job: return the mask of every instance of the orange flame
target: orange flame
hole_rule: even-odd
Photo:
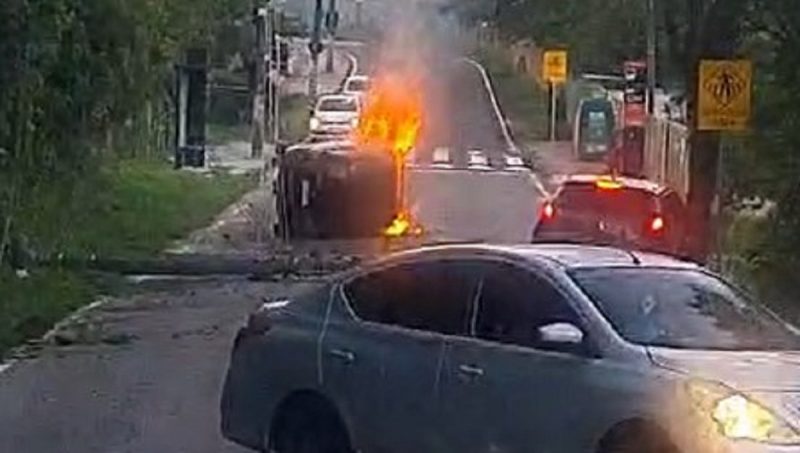
[[[391,224],[384,229],[384,236],[388,238],[398,238],[408,236],[413,236],[418,237],[424,235],[424,230],[420,225],[416,224],[408,212],[402,211],[392,220]]]
[[[365,107],[361,115],[357,132],[357,138],[360,144],[364,146],[388,149],[397,155],[405,155],[415,146],[422,124],[422,104],[418,85],[410,77],[401,79],[397,77],[384,76],[375,78],[367,95]]]

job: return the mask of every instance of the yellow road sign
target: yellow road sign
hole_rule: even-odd
[[[556,84],[566,83],[568,74],[568,53],[564,50],[546,50],[543,55],[543,78],[545,82]]]
[[[752,63],[747,60],[702,60],[700,64],[698,94],[698,129],[702,131],[742,131],[747,129],[751,114],[752,88]]]

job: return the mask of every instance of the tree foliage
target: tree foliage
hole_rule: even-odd
[[[749,256],[777,287],[794,287],[795,294],[799,293],[794,272],[800,264],[800,119],[800,52],[800,12],[796,0],[655,0],[658,47],[658,76],[660,83],[669,88],[691,91],[695,85],[697,59],[702,58],[749,58],[755,63],[754,114],[750,134],[722,137],[727,145],[724,160],[732,200],[756,197],[774,202],[775,208],[766,220],[766,227],[755,229],[755,237],[739,238],[744,244],[737,244],[737,248],[746,250]],[[646,0],[470,0],[473,22],[489,20],[506,40],[529,38],[543,45],[562,45],[570,49],[572,68],[580,72],[587,69],[613,71],[627,58],[643,58],[646,54]]]
[[[216,29],[250,7],[246,0],[4,0],[0,13],[0,241],[0,263],[15,211],[25,203],[25,197],[31,187],[56,179],[78,177],[94,163],[92,157],[119,149],[113,140],[114,132],[136,130],[136,135],[147,133],[151,127],[137,128],[137,123],[152,122],[152,112],[165,104],[172,66],[183,48],[193,45],[209,45]]]

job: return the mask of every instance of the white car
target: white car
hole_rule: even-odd
[[[523,160],[520,156],[512,155],[505,155],[505,164],[507,169],[512,170],[520,170],[527,169]]]
[[[369,77],[362,75],[353,75],[346,79],[343,85],[342,93],[348,95],[363,97],[369,89],[370,85]]]
[[[452,168],[452,165],[450,155],[450,149],[446,147],[438,147],[434,149],[432,157],[432,163],[434,167],[447,168]]]
[[[335,95],[324,95],[320,97],[317,103],[312,117],[309,122],[309,128],[312,135],[345,135],[350,133],[357,127],[361,110],[360,104],[356,96],[337,94]]]
[[[468,153],[468,164],[469,168],[476,169],[487,170],[492,168],[489,165],[489,160],[487,156],[482,151],[474,150],[469,150]]]

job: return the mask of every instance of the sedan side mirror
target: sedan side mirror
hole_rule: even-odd
[[[539,328],[540,341],[547,344],[576,345],[582,344],[584,339],[584,335],[580,328],[572,324],[560,322],[546,325]]]

